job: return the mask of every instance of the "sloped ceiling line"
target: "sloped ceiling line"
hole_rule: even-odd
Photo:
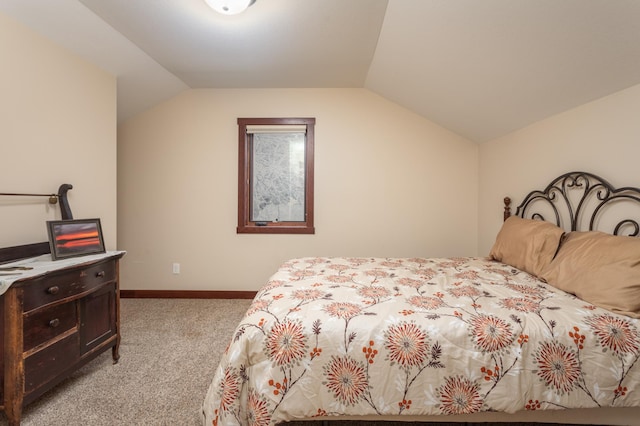
[[[640,2],[635,0],[401,0],[259,0],[242,15],[225,16],[215,13],[201,0],[56,0],[0,0],[0,10],[118,77],[118,117],[120,122],[188,88],[316,88],[365,87],[477,143],[495,139],[539,120],[640,83]]]

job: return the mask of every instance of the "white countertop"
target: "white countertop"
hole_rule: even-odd
[[[86,263],[97,261],[126,253],[126,251],[106,251],[108,252],[98,254],[81,256],[57,260],[52,260],[51,254],[47,254],[0,265],[0,295],[4,293],[16,281],[41,275],[57,270]],[[7,270],[12,267],[27,268],[25,269]]]

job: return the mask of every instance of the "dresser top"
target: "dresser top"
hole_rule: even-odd
[[[13,283],[70,267],[87,264],[87,265],[111,258],[119,258],[125,255],[127,251],[110,251],[103,253],[69,258],[53,261],[50,253],[39,256],[20,260],[13,262],[0,265],[0,295],[4,294]]]

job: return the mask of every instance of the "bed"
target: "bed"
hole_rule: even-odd
[[[530,192],[511,215],[511,199],[505,199],[504,222],[488,257],[442,258],[299,258],[286,261],[259,292],[229,341],[203,403],[203,425],[268,425],[301,420],[355,419],[447,422],[462,421],[558,421],[560,412],[572,413],[572,423],[630,424],[639,414],[640,350],[640,189],[629,187],[615,188],[601,178],[587,172],[570,172],[555,179],[544,189]]]

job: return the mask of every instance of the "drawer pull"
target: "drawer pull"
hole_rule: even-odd
[[[50,320],[49,323],[48,323],[50,327],[54,328],[59,326],[60,324],[60,320],[57,318]]]
[[[96,273],[96,277],[103,278],[105,276],[105,272],[104,271],[100,271]]]
[[[47,289],[47,293],[53,295],[57,294],[59,291],[59,287],[57,286],[52,286]]]

